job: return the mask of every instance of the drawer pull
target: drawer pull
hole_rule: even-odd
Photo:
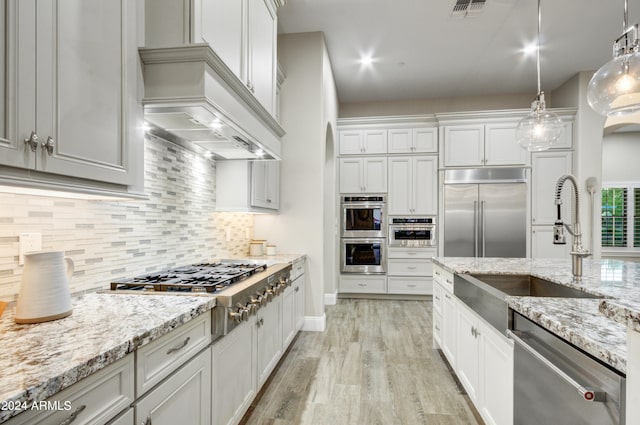
[[[452,298],[447,294],[445,294],[445,298],[450,299]]]
[[[190,337],[187,337],[183,342],[183,343],[178,346],[171,348],[165,353],[168,355],[169,355],[175,352],[179,351],[185,347],[186,347],[190,340]]]
[[[74,422],[77,417],[86,407],[86,405],[81,405],[74,411],[73,411],[69,417],[60,423],[60,425],[68,425]]]
[[[435,274],[438,276],[440,276],[440,274],[436,269]]]
[[[358,283],[358,286],[363,287],[367,286],[367,284],[363,283]]]
[[[408,252],[405,254],[413,256],[417,255],[417,253],[415,252]]]
[[[407,269],[410,270],[416,270],[417,267],[415,266],[408,266]]]
[[[406,285],[410,288],[414,288],[417,286],[415,284]]]
[[[439,296],[435,296],[435,299],[439,301],[440,301],[440,297]]]

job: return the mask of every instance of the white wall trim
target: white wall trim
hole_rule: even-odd
[[[335,305],[337,302],[337,292],[333,293],[325,293],[324,296],[324,304],[327,305]]]
[[[325,331],[326,325],[326,315],[324,312],[322,316],[305,316],[303,325],[301,331],[314,331],[321,332]]]

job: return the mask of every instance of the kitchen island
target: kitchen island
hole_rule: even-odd
[[[215,297],[194,296],[103,294],[96,293],[72,297],[73,315],[60,320],[30,325],[19,325],[14,322],[13,309],[7,309],[0,319],[0,333],[2,337],[0,352],[0,423],[34,406],[83,379],[120,360],[130,354],[215,308]]]
[[[612,260],[584,260],[584,276],[579,282],[572,276],[570,259],[461,258],[441,257],[434,259],[434,265],[451,274],[447,282],[453,291],[453,274],[492,275],[528,275],[588,293],[593,298],[575,298],[532,296],[506,296],[504,300],[509,308],[588,354],[627,378],[627,405],[630,412],[639,404],[636,379],[640,378],[640,369],[633,359],[640,358],[640,354],[627,353],[634,345],[627,333],[627,322],[631,323],[631,329],[640,329],[634,319],[640,317],[640,308],[634,309],[640,305],[640,263]],[[464,371],[465,346],[458,354],[461,359],[450,356],[456,362],[463,361],[454,369]],[[438,342],[446,356],[449,348],[443,331],[442,340]],[[514,354],[508,354],[511,349],[505,348],[505,360]],[[502,329],[503,342],[509,345]],[[639,423],[633,421],[629,415],[627,423]],[[507,411],[502,417],[507,418],[511,416]],[[464,384],[467,377],[463,375],[461,379]],[[503,388],[513,388],[507,384]],[[482,397],[478,397],[479,402],[483,402]],[[485,409],[483,404],[478,410]],[[446,313],[442,311],[443,319]],[[447,326],[442,322],[442,328]]]

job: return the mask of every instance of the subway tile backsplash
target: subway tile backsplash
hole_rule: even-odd
[[[99,288],[107,288],[113,279],[154,271],[167,267],[187,264],[206,260],[246,255],[253,232],[253,216],[247,213],[215,213],[215,163],[180,147],[162,140],[148,138],[145,142],[145,190],[148,200],[83,200],[41,196],[0,193],[0,301],[16,301],[23,267],[18,265],[19,237],[20,233],[37,232],[43,235],[43,250],[64,251],[75,262],[75,271],[71,283],[72,292],[90,291]]]

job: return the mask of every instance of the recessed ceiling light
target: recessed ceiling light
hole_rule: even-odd
[[[360,64],[364,66],[371,66],[374,61],[372,56],[364,56],[360,58]]]
[[[536,42],[532,42],[526,45],[525,45],[522,51],[526,56],[530,56],[534,54],[537,50],[537,46]]]

